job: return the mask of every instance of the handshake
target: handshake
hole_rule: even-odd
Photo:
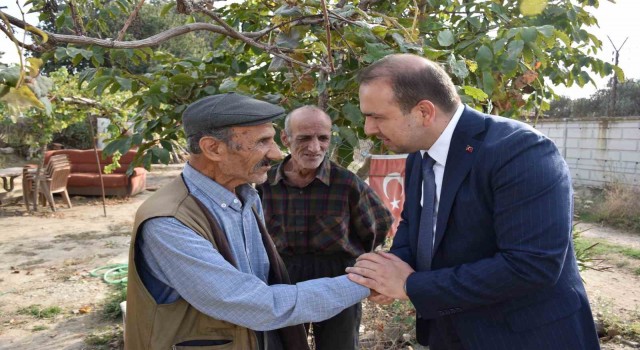
[[[348,274],[348,278],[352,281],[370,289],[371,293],[369,300],[379,304],[389,304],[395,299],[405,300],[409,299],[406,290],[406,282],[409,275],[415,272],[413,268],[394,254],[381,251],[367,253],[358,257],[354,266],[345,269]]]

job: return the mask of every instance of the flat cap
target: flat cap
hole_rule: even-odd
[[[237,126],[247,126],[263,124],[271,121],[283,115],[285,111],[282,107],[266,102],[232,92],[232,93],[221,94],[209,96],[196,101],[189,105],[183,114],[182,121],[184,130],[187,137],[191,136],[202,130],[207,130],[218,128]]]

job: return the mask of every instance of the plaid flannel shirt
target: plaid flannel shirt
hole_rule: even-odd
[[[289,155],[282,163],[270,170],[268,181],[259,187],[261,193],[267,227],[281,255],[320,254],[337,254],[344,253],[349,256],[356,257],[383,243],[393,221],[393,217],[375,192],[356,175],[325,158],[318,169],[315,180],[303,188],[288,185],[284,180],[284,163],[290,159]]]

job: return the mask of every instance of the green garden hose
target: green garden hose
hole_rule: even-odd
[[[109,265],[103,266],[95,269],[90,272],[91,277],[101,277],[106,283],[111,284],[126,284],[127,282],[128,264],[111,264]]]

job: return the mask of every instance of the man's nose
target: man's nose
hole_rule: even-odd
[[[367,118],[365,117],[364,127],[364,131],[366,135],[370,136],[376,134],[377,130],[377,125],[376,127],[375,122],[372,121],[371,118]]]
[[[274,142],[273,141],[272,145],[266,155],[267,158],[274,161],[282,160],[284,158],[283,154],[276,143]]]
[[[319,152],[321,149],[320,145],[320,141],[318,139],[314,138],[309,142],[308,147],[309,151],[315,152]]]

